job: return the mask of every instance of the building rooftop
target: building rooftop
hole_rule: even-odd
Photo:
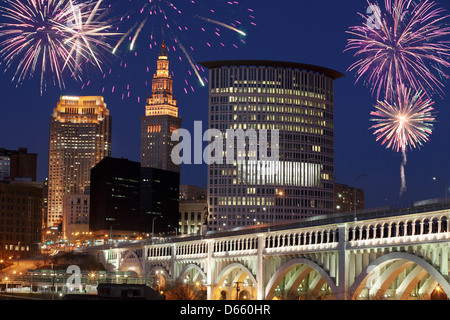
[[[334,80],[344,77],[344,74],[334,70],[324,67],[313,65],[299,63],[293,62],[277,61],[265,60],[223,60],[221,61],[214,61],[204,62],[198,63],[201,65],[209,69],[215,68],[228,67],[244,66],[251,67],[272,67],[277,68],[296,69],[304,71],[312,72],[326,75],[330,77]]]

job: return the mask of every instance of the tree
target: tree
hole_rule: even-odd
[[[199,288],[193,284],[188,284],[176,283],[169,287],[166,292],[166,300],[200,300],[204,299],[204,291]]]

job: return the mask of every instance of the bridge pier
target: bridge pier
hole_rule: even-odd
[[[208,249],[206,265],[206,275],[207,277],[206,281],[207,289],[207,300],[212,300],[213,289],[213,281],[215,281],[215,279],[213,279],[213,258],[212,260],[213,244],[215,244],[211,241],[208,241],[207,244]]]
[[[257,256],[258,254],[257,260],[258,258],[257,265],[257,273],[256,277],[257,281],[257,300],[264,300],[265,298],[264,273],[264,256],[263,258],[264,250],[264,236],[262,235],[258,235],[258,251]]]
[[[347,224],[343,224],[338,226],[339,237],[338,254],[338,269],[337,286],[338,290],[336,298],[338,300],[347,300],[348,296],[348,293],[350,273],[349,263],[350,259],[350,253],[347,249]]]

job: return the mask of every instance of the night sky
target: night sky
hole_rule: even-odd
[[[368,3],[364,0],[284,0],[272,1],[264,0],[252,1],[240,1],[240,7],[235,13],[245,26],[246,38],[222,28],[221,37],[185,33],[184,44],[193,44],[195,49],[193,56],[196,62],[216,60],[251,59],[289,61],[324,66],[344,73],[346,77],[335,81],[335,170],[336,182],[354,185],[355,178],[363,174],[369,174],[358,182],[358,186],[365,190],[366,208],[376,207],[444,196],[444,185],[432,180],[433,175],[450,182],[450,150],[448,140],[450,133],[450,83],[446,82],[445,97],[435,97],[438,120],[430,141],[419,150],[408,152],[408,162],[406,168],[407,190],[400,198],[400,169],[402,155],[386,149],[377,142],[371,131],[370,112],[376,102],[368,88],[361,83],[355,84],[354,73],[345,71],[355,60],[352,52],[344,52],[347,39],[346,31],[351,26],[363,22],[356,12],[365,12]],[[128,63],[127,68],[121,67],[115,59],[108,62],[113,73],[103,80],[102,74],[93,72],[85,77],[85,84],[68,80],[65,91],[55,87],[40,95],[38,78],[28,80],[18,87],[11,82],[12,73],[0,74],[1,99],[0,104],[1,123],[0,130],[0,148],[15,149],[28,146],[29,151],[38,153],[38,180],[46,179],[48,170],[49,124],[51,113],[61,95],[103,95],[113,118],[112,156],[127,158],[134,161],[140,161],[140,116],[144,115],[145,99],[149,92],[159,48],[149,49],[145,31],[136,44],[137,57],[125,50],[117,54]],[[203,121],[205,131],[208,121],[208,87],[201,87],[194,77],[189,77],[188,94],[184,92],[186,75],[191,66],[186,62],[176,62],[179,53],[169,52],[174,79],[175,94],[178,100],[180,116],[183,120],[183,127],[193,132],[193,122],[197,120]],[[206,167],[202,165],[182,166],[181,183],[206,186]],[[114,13],[121,14],[132,7],[122,0],[109,0]],[[131,87],[131,98],[122,99],[123,88],[128,83]],[[188,25],[196,14],[184,11],[183,23]],[[441,5],[450,11],[450,2],[441,0]],[[252,8],[255,19],[249,18],[248,8]],[[231,17],[229,11],[224,17],[224,23]],[[244,38],[237,49],[230,44],[237,43]],[[256,27],[249,24],[250,20],[256,22]],[[114,94],[111,89],[113,85],[117,86]],[[204,0],[205,5],[214,2]],[[218,45],[222,40],[226,47]]]

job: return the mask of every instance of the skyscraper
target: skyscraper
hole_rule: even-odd
[[[316,215],[333,213],[334,161],[334,80],[344,76],[340,73],[327,68],[297,63],[269,61],[214,61],[201,64],[210,69],[209,128],[220,130],[225,137],[227,129],[258,130],[278,130],[279,136],[278,146],[279,159],[275,161],[254,160],[250,158],[249,144],[247,142],[243,161],[236,161],[232,164],[212,164],[208,166],[208,197],[209,215],[208,226],[210,230],[223,230],[239,226],[290,221]]]
[[[103,96],[62,96],[51,116],[50,127],[49,166],[47,228],[62,222],[63,206],[63,197],[70,194],[84,194],[86,189],[90,184],[90,170],[105,157],[111,154],[111,129],[112,121]]]
[[[141,166],[145,168],[154,168],[176,172],[180,171],[179,165],[175,165],[172,161],[171,154],[174,144],[171,140],[171,136],[172,132],[181,127],[182,120],[178,116],[178,112],[177,101],[173,94],[173,81],[169,72],[169,61],[164,42],[157,62],[157,70],[152,82],[152,95],[147,100],[145,111],[145,116],[141,117],[142,126],[141,130]]]

